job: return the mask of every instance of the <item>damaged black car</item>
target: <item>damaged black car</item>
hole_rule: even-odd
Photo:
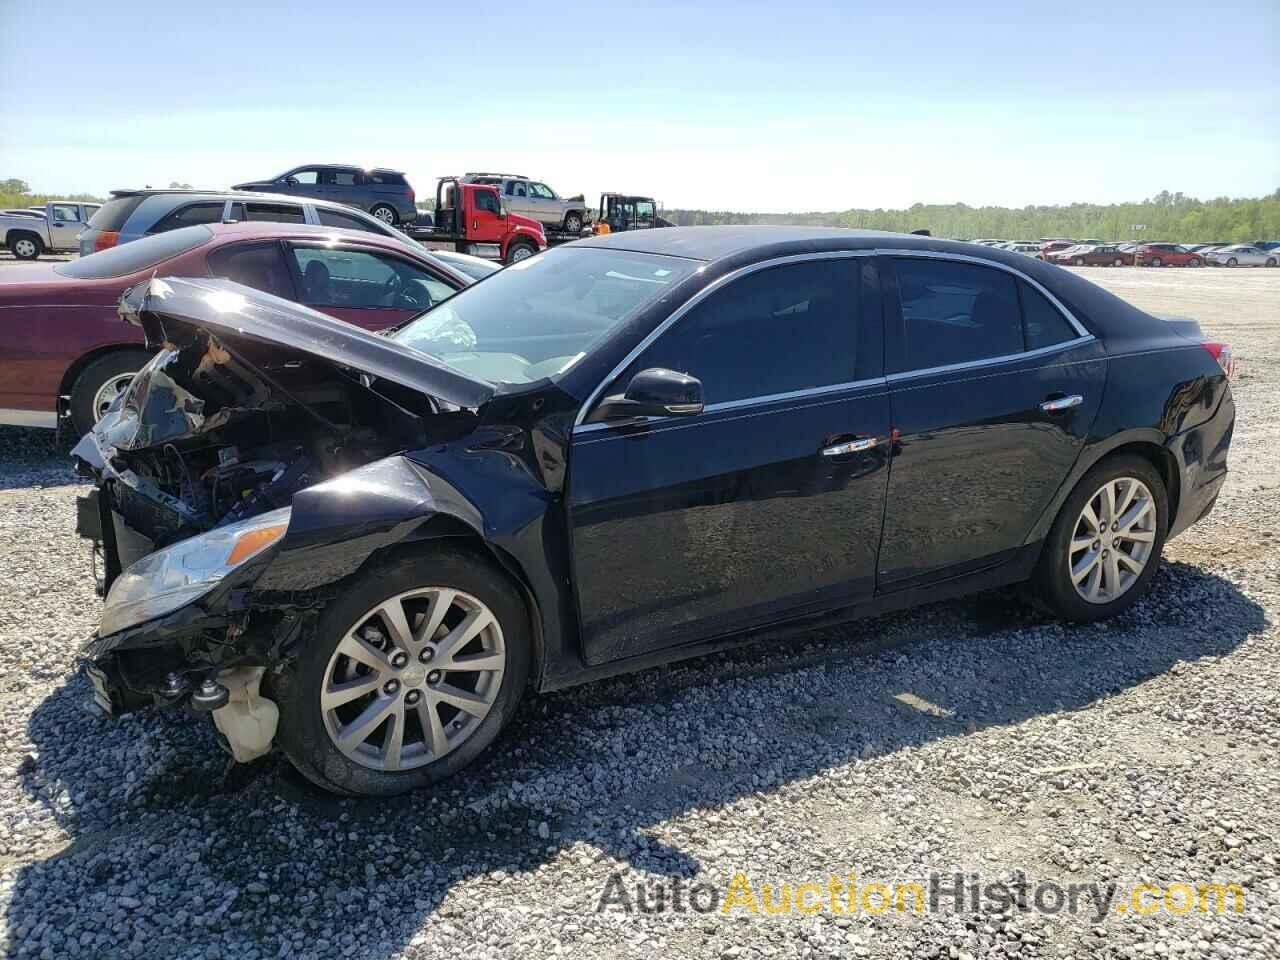
[[[279,749],[310,780],[337,793],[390,795],[455,774],[497,738],[522,696],[673,660],[973,591],[1026,582],[1055,615],[1080,622],[1115,615],[1140,600],[1155,574],[1164,542],[1210,511],[1224,480],[1234,413],[1224,352],[1058,268],[997,250],[922,237],[837,230],[725,227],[638,232],[580,240],[499,271],[383,337],[227,280],[159,278],[125,293],[120,314],[143,328],[154,355],[73,454],[96,487],[77,504],[105,605],[84,657],[98,707],[112,715],[149,706],[206,712],[240,762]]]

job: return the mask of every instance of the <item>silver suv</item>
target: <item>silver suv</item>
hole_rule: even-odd
[[[234,221],[262,221],[319,225],[370,232],[411,242],[403,233],[370,215],[339,202],[251,192],[183,190],[118,190],[112,192],[111,199],[92,216],[86,229],[78,235],[81,256],[158,233],[193,225]]]
[[[492,173],[468,173],[463,178],[464,182],[493,185],[499,188],[503,203],[509,212],[533,218],[548,227],[577,235],[592,218],[584,197],[562,198],[545,184],[521,175]]]

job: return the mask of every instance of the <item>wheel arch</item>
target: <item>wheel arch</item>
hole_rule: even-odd
[[[5,233],[4,245],[7,249],[16,240],[24,237],[28,237],[36,241],[38,249],[42,250],[50,249],[48,245],[40,235],[39,233],[28,229],[18,228],[12,228]]]
[[[61,377],[54,400],[59,405],[63,396],[69,396],[80,374],[91,364],[98,360],[117,352],[135,351],[144,354],[150,353],[143,344],[128,341],[105,344],[95,347],[81,355],[68,366]]]

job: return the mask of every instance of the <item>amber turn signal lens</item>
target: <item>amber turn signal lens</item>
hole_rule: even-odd
[[[237,541],[226,561],[226,566],[233,566],[251,557],[277,540],[284,534],[287,528],[287,524],[279,524],[252,530],[242,535]]]

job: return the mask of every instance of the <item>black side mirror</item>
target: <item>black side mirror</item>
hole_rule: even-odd
[[[630,382],[624,395],[607,397],[602,401],[590,419],[596,421],[655,416],[687,416],[701,413],[704,407],[702,384],[697,378],[663,368],[649,368],[636,373]]]

